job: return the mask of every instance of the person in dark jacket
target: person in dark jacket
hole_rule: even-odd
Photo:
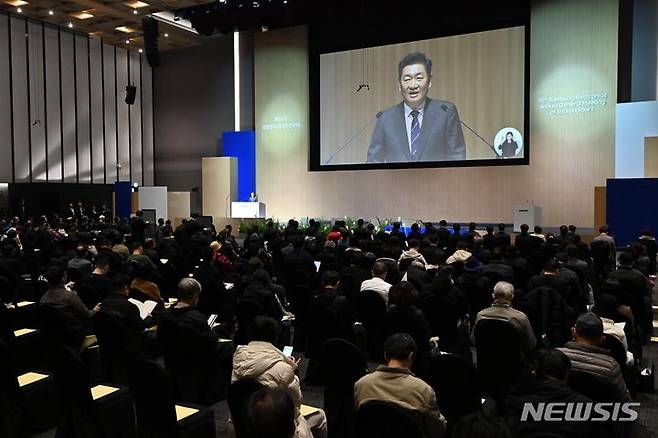
[[[506,401],[507,412],[506,421],[516,433],[515,436],[558,436],[564,438],[588,438],[593,436],[594,423],[588,421],[578,422],[552,421],[537,421],[529,415],[525,422],[521,420],[524,407],[529,402],[536,408],[539,403],[583,403],[592,402],[588,398],[572,390],[566,383],[567,377],[571,367],[571,362],[565,354],[558,350],[551,350],[539,349],[534,356],[534,367],[535,375],[517,383],[512,387]]]

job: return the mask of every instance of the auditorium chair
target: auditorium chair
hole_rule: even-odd
[[[134,413],[131,397],[127,388],[113,385],[100,385],[90,386],[88,370],[77,351],[65,345],[61,345],[53,350],[51,357],[51,362],[59,396],[60,418],[57,428],[56,438],[91,438],[102,437],[135,438]]]
[[[153,361],[138,361],[130,371],[130,391],[134,400],[137,423],[137,438],[215,438],[216,432],[213,411],[209,408],[195,405],[175,403],[175,389],[173,381],[170,375]]]
[[[476,325],[474,331],[477,361],[477,369],[483,385],[483,390],[494,399],[499,407],[504,406],[504,401],[512,383],[520,373],[522,365],[522,353],[519,332],[507,321],[492,319],[481,319]]]
[[[102,372],[102,376],[106,381],[114,383],[127,384],[127,372],[135,358],[134,357],[135,353],[128,350],[129,345],[133,344],[136,340],[132,338],[120,314],[101,310],[93,315],[92,322],[99,346]]]
[[[323,343],[320,358],[324,387],[324,409],[327,420],[328,438],[351,438],[355,437],[354,423],[355,419],[354,392],[354,384],[368,372],[365,354],[355,345],[345,339],[331,339]]]
[[[313,290],[308,284],[296,284],[287,290],[291,306],[291,310],[295,317],[294,325],[295,329],[294,343],[293,345],[297,351],[305,351],[306,341],[308,335],[309,317],[309,305],[313,297]]]
[[[22,374],[15,369],[14,362],[15,357],[5,341],[0,338],[0,436],[8,438],[16,438],[32,435],[54,427],[57,423],[57,404],[55,386],[52,375],[41,371],[37,372],[31,371]]]
[[[238,327],[234,337],[234,345],[246,345],[250,339],[250,329],[253,323],[255,317],[264,313],[262,306],[258,303],[254,301],[246,299],[247,300],[240,300],[237,305],[237,321]]]
[[[360,438],[430,438],[424,436],[420,426],[421,420],[418,413],[404,408],[392,402],[380,401],[370,401],[361,405],[356,412],[356,436]]]
[[[165,367],[174,379],[177,399],[183,402],[210,405],[224,398],[230,379],[230,365],[220,360],[217,342],[209,343],[207,337],[200,335],[196,328],[188,326],[184,321],[164,314],[160,317],[157,332],[158,342],[163,354]]]
[[[472,363],[458,355],[450,353],[441,353],[431,358],[429,375],[426,382],[434,389],[441,412],[445,416],[449,429],[461,418],[471,413],[481,410],[482,391],[477,373]]]
[[[364,290],[357,295],[356,302],[356,308],[357,320],[364,326],[366,333],[366,340],[367,350],[371,360],[379,362],[383,360],[384,329],[386,316],[386,304],[384,300],[377,292],[370,290]]]
[[[235,438],[247,438],[247,410],[249,399],[252,394],[265,387],[254,379],[246,378],[242,378],[232,383],[228,390],[227,400],[230,413],[231,422],[235,433]]]
[[[312,385],[322,385],[324,382],[322,356],[321,356],[323,345],[326,341],[332,338],[341,338],[345,336],[342,329],[340,320],[335,310],[329,307],[324,307],[312,310],[309,320],[307,343],[305,350],[305,355],[309,360],[304,383]]]

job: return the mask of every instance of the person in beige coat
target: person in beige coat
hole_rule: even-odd
[[[363,377],[355,383],[354,392],[355,405],[357,409],[362,405],[370,401],[386,401],[398,404],[404,408],[420,412],[422,420],[421,428],[425,437],[440,438],[446,431],[446,421],[439,409],[435,392],[429,385],[422,380],[414,376],[410,370],[417,347],[412,337],[405,333],[396,333],[388,337],[384,344],[386,366],[379,366],[376,371]]]
[[[289,393],[297,408],[295,438],[326,438],[327,434],[326,419],[325,413],[321,410],[305,417],[301,413],[302,394],[299,379],[295,372],[297,368],[297,361],[284,355],[280,350],[273,345],[280,329],[280,323],[271,317],[262,315],[255,319],[251,334],[252,341],[246,345],[238,346],[233,358],[232,382],[244,378],[251,378],[268,387],[284,389]],[[233,427],[229,425],[229,432]]]

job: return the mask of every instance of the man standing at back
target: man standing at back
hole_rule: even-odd
[[[465,143],[458,113],[456,106],[452,102],[431,99],[426,97],[432,84],[432,62],[424,53],[414,52],[405,56],[398,65],[398,86],[404,101],[384,111],[378,118],[372,135],[366,162],[373,163],[465,160]]]
[[[370,401],[385,401],[395,403],[406,409],[417,411],[421,414],[422,422],[421,427],[426,437],[439,437],[444,434],[446,427],[446,421],[439,409],[435,392],[429,385],[422,380],[414,376],[410,370],[417,351],[416,345],[412,337],[404,332],[390,335],[385,342],[384,347],[386,366],[379,366],[376,371],[363,377],[355,383],[354,390],[355,404],[357,408]]]

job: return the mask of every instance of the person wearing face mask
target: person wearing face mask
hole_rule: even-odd
[[[453,102],[431,99],[427,96],[432,84],[432,62],[424,53],[414,52],[405,56],[398,65],[398,84],[403,101],[378,115],[368,151],[367,162],[372,163],[443,161],[464,160],[466,156],[464,138],[457,109]]]

